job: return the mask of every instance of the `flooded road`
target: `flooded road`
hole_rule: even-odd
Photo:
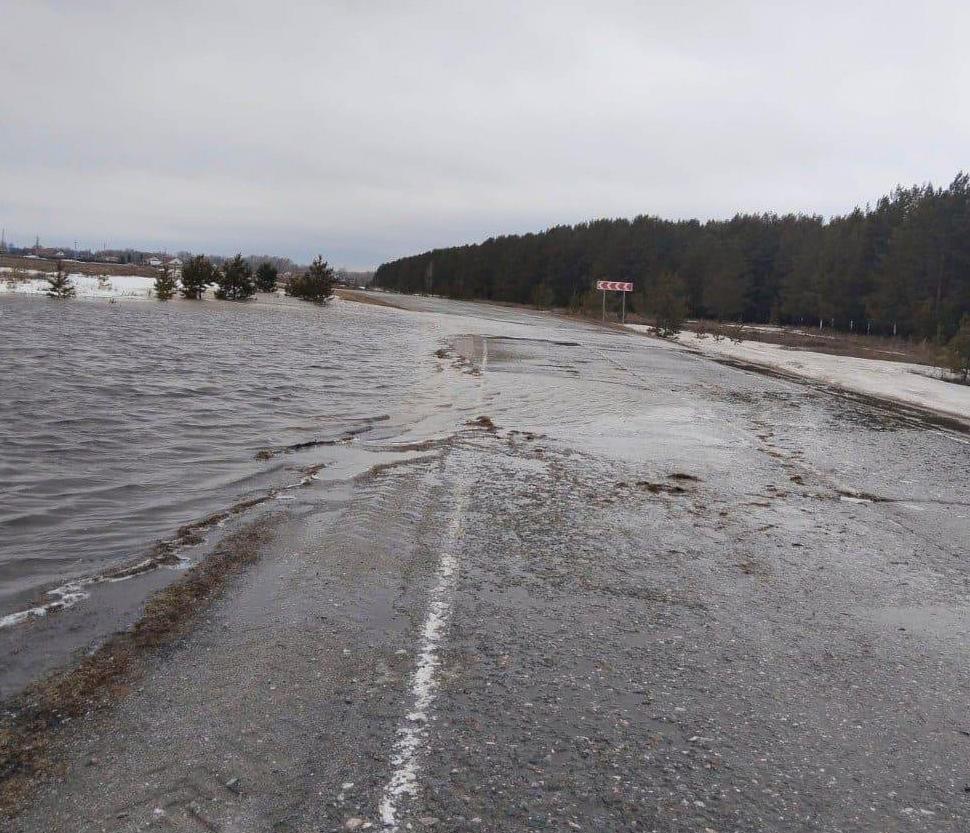
[[[389,336],[356,305],[326,311],[265,303],[246,307],[212,303],[202,306],[89,302],[61,306],[37,300],[3,299],[0,310],[4,336],[0,354],[0,616],[12,611],[41,586],[116,566],[137,556],[147,545],[191,521],[293,478],[291,452],[299,445],[341,439],[388,420],[419,381],[420,366],[406,358],[427,349],[419,340],[397,332],[399,351],[388,354],[380,346]]]
[[[11,830],[352,830],[963,831],[970,825],[970,729],[965,712],[970,682],[970,497],[967,438],[806,386],[730,368],[645,337],[496,307],[421,299],[392,299],[411,310],[344,304],[334,308],[379,335],[375,368],[388,361],[393,394],[369,411],[390,418],[342,444],[313,448],[320,476],[260,510],[272,531],[257,563],[235,579],[192,632],[151,660],[126,697],[60,730],[52,752],[61,765]],[[30,627],[40,636],[102,598],[95,596]],[[300,442],[293,434],[250,442],[246,452]]]
[[[339,303],[325,310],[275,297],[247,305],[80,302],[62,306],[43,299],[0,298],[0,581],[0,698],[131,620],[146,595],[204,556],[211,534],[270,505],[300,499],[293,489],[307,479],[345,481],[388,459],[396,440],[450,433],[453,419],[443,415],[433,363],[414,360],[433,351],[438,341],[426,328],[405,326],[369,306]],[[69,607],[72,613],[52,623],[36,621]]]

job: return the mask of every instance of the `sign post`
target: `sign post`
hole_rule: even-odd
[[[600,281],[596,282],[596,288],[603,292],[603,309],[602,318],[605,323],[606,301],[606,291],[618,291],[623,293],[622,298],[622,305],[621,322],[625,324],[625,301],[626,293],[633,291],[633,283],[628,282],[606,281]]]

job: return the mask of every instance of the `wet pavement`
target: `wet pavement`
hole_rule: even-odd
[[[452,430],[382,439],[403,453],[345,481],[320,481],[263,520],[273,531],[258,563],[233,581],[191,634],[156,658],[112,710],[69,725],[56,741],[63,770],[8,827],[16,831],[133,830],[306,831],[353,830],[508,831],[962,831],[970,829],[970,631],[968,437],[807,386],[717,364],[644,337],[487,306],[416,299],[402,301],[421,312],[378,309],[372,314],[427,332],[428,354],[417,357],[438,379],[436,411],[451,419]]]

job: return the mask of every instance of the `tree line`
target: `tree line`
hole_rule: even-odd
[[[184,263],[180,275],[176,275],[168,263],[162,267],[154,282],[153,289],[156,299],[167,301],[179,294],[187,300],[201,300],[212,286],[215,297],[222,300],[245,301],[257,293],[276,293],[279,281],[278,267],[271,261],[262,261],[255,270],[239,253],[217,265],[205,255],[192,256]],[[326,304],[332,299],[336,276],[334,270],[319,254],[307,269],[289,277],[284,286],[285,293],[289,296],[319,304]],[[63,300],[76,297],[76,288],[63,267],[62,261],[58,260],[54,270],[47,278],[46,296]]]
[[[672,221],[644,215],[628,219],[608,219],[552,228],[540,233],[491,238],[480,244],[438,249],[384,264],[375,272],[374,285],[409,293],[430,293],[458,299],[487,299],[551,307],[592,308],[600,300],[592,288],[596,279],[625,280],[636,284],[631,306],[649,316],[662,296],[666,305],[672,292],[690,316],[748,323],[819,324],[849,331],[911,336],[943,342],[953,337],[970,307],[970,175],[960,172],[947,187],[922,186],[898,187],[872,205],[826,221],[818,215],[739,214],[726,221]]]
[[[167,265],[155,281],[155,295],[161,300],[169,300],[178,290],[186,300],[201,300],[210,286],[215,286],[214,296],[222,300],[245,301],[256,293],[276,293],[280,276],[277,267],[272,261],[262,261],[254,271],[240,253],[216,266],[204,254],[191,257],[183,266],[180,279],[176,279]],[[334,270],[318,255],[307,270],[291,277],[284,286],[287,295],[320,304],[326,303],[332,298],[335,279]]]

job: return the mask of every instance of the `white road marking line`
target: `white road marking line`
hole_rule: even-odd
[[[392,756],[392,774],[384,789],[379,808],[382,824],[386,833],[397,833],[403,797],[414,798],[418,791],[419,760],[427,734],[429,715],[439,688],[440,646],[446,634],[452,612],[459,571],[459,553],[469,492],[469,484],[465,467],[460,467],[455,492],[455,503],[447,528],[434,586],[431,592],[429,608],[423,629],[417,664],[411,680],[412,707],[399,728]],[[487,340],[482,338],[482,369],[483,375],[487,365]],[[479,406],[483,399],[483,383],[479,388]]]
[[[384,790],[380,808],[380,814],[384,829],[390,833],[399,829],[398,820],[402,796],[417,797],[419,757],[426,736],[429,713],[439,687],[438,671],[440,666],[439,650],[450,619],[459,570],[458,548],[462,533],[462,520],[467,502],[467,486],[463,477],[457,489],[455,506],[450,520],[427,615],[424,625],[417,665],[411,680],[412,708],[399,729],[392,758],[393,772]]]

